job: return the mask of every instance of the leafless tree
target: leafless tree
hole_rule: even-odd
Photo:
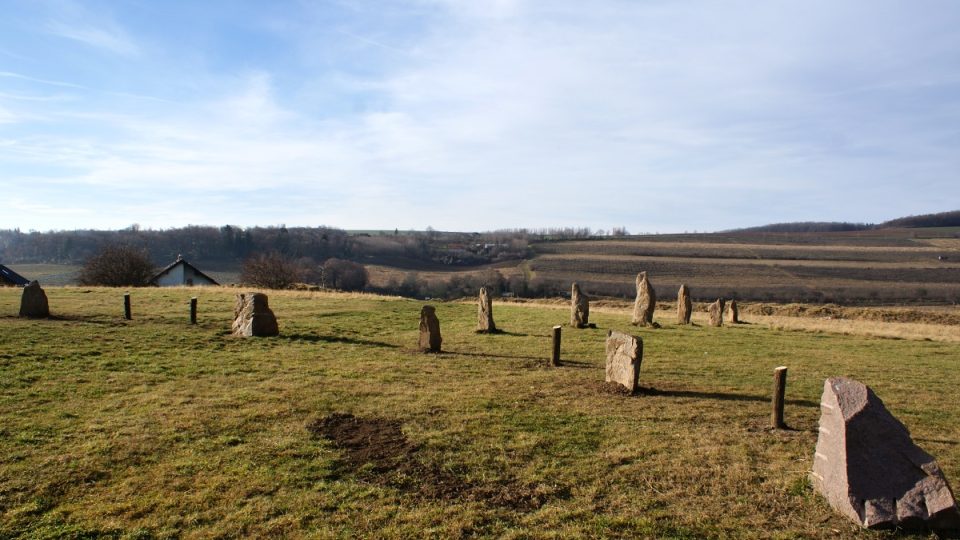
[[[146,250],[127,245],[111,244],[102,248],[85,262],[78,277],[78,282],[83,285],[123,287],[121,286],[145,286],[154,274],[155,268],[148,256]]]
[[[369,276],[365,267],[361,264],[350,261],[335,258],[331,258],[324,262],[323,267],[324,286],[346,291],[358,291],[363,289],[367,284],[369,280]]]
[[[272,289],[283,289],[294,283],[302,281],[306,271],[303,264],[293,258],[285,256],[277,252],[256,255],[247,259],[243,264],[241,271],[240,279],[243,284]]]

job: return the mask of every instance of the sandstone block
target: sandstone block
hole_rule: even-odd
[[[608,334],[606,341],[606,382],[615,382],[625,387],[628,391],[632,392],[637,388],[642,360],[643,344],[641,337],[634,336],[611,330]]]
[[[269,307],[267,294],[250,292],[236,295],[235,310],[234,309],[235,318],[232,325],[232,332],[234,336],[249,337],[262,337],[275,336],[280,333],[275,315]]]
[[[582,293],[578,284],[574,282],[571,289],[571,326],[578,328],[586,328],[589,324],[589,298],[586,294]]]
[[[736,324],[740,322],[739,319],[739,313],[737,304],[736,300],[731,300],[728,305],[726,311],[726,321],[732,324]]]
[[[821,415],[811,480],[816,490],[821,493],[835,510],[864,527],[875,528],[897,527],[910,528],[925,526],[935,529],[952,529],[960,527],[960,513],[946,479],[934,458],[914,444],[906,427],[890,413],[870,388],[853,379],[839,377],[826,379],[821,402]]]
[[[677,305],[677,320],[678,324],[690,324],[690,320],[692,312],[692,302],[687,285],[682,284],[678,292]]]
[[[435,306],[425,305],[421,308],[419,327],[419,347],[422,352],[440,352],[442,340],[439,321],[436,315]]]
[[[723,321],[724,301],[721,299],[717,299],[716,301],[708,306],[709,320],[710,326],[718,327],[722,326]]]
[[[656,294],[648,279],[646,272],[640,272],[636,277],[636,295],[632,320],[632,325],[653,326],[653,317],[656,301]]]
[[[47,296],[38,281],[34,280],[24,287],[21,298],[21,302],[19,316],[33,318],[45,318],[49,317],[49,309]]]
[[[479,291],[478,302],[478,323],[477,332],[489,333],[497,331],[494,321],[492,311],[492,299],[486,287],[481,287]]]

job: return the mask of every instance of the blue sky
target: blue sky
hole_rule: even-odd
[[[960,3],[952,0],[632,1],[417,0],[389,2],[355,1],[6,0],[0,30],[0,227],[30,230],[217,225],[326,225],[348,228],[471,230],[550,226],[626,227],[632,232],[709,231],[783,221],[873,221],[960,208]]]

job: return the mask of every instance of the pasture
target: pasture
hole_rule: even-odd
[[[369,295],[290,291],[268,293],[280,326],[280,337],[240,339],[229,336],[235,289],[133,289],[133,320],[123,320],[122,289],[48,287],[52,320],[18,319],[20,289],[0,289],[0,538],[406,537],[883,538],[894,533],[862,531],[835,514],[808,485],[824,378],[845,374],[871,386],[922,447],[936,457],[954,487],[960,480],[959,343],[942,341],[773,328],[743,313],[746,324],[709,329],[698,312],[693,326],[676,326],[672,312],[658,311],[659,329],[632,328],[627,308],[603,307],[590,314],[598,329],[563,329],[562,368],[548,368],[551,326],[568,322],[568,306],[495,302],[494,315],[502,334],[475,335],[476,305],[467,301],[436,304],[444,339],[442,354],[416,352],[419,301]],[[604,339],[609,328],[643,337],[642,391],[630,397],[603,385]],[[773,368],[789,366],[785,431],[767,430]],[[188,325],[189,297],[199,297],[199,324]]]

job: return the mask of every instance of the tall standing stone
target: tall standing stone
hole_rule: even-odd
[[[717,299],[716,301],[708,306],[709,322],[710,326],[717,327],[721,327],[723,322],[724,302],[722,299]]]
[[[727,322],[734,324],[739,323],[739,313],[737,304],[735,300],[731,300],[728,305],[726,310]]]
[[[234,336],[249,337],[262,337],[275,336],[280,333],[275,315],[269,307],[267,294],[250,292],[238,294],[236,298],[235,309],[235,318],[232,325],[232,332]]]
[[[862,526],[871,528],[892,527],[914,528],[925,525],[934,529],[960,529],[960,513],[944,475],[934,458],[914,444],[906,427],[889,412],[871,389],[856,380],[839,377],[826,379],[821,402],[821,415],[811,480],[815,489],[823,495],[834,509]]]
[[[441,347],[442,339],[440,331],[440,324],[436,314],[435,306],[425,305],[421,308],[419,327],[419,347],[421,351],[437,353],[441,351]]]
[[[492,311],[492,300],[487,287],[481,287],[479,291],[478,302],[478,323],[477,332],[486,333],[492,333],[497,331],[494,321]]]
[[[616,382],[632,392],[637,388],[642,360],[643,343],[641,338],[610,330],[606,340],[606,382]]]
[[[574,282],[571,289],[571,326],[578,328],[586,328],[589,324],[589,297],[584,293],[582,293],[578,284]]]
[[[689,289],[686,284],[682,284],[679,289],[677,300],[677,320],[678,324],[690,324],[690,322],[692,311],[692,301],[690,296]]]
[[[633,313],[632,321],[632,325],[653,326],[653,317],[655,309],[656,299],[655,291],[649,282],[646,272],[640,272],[636,277],[636,296]]]
[[[33,318],[45,318],[49,317],[49,309],[47,296],[38,281],[34,280],[24,287],[21,298],[21,303],[19,316]]]

